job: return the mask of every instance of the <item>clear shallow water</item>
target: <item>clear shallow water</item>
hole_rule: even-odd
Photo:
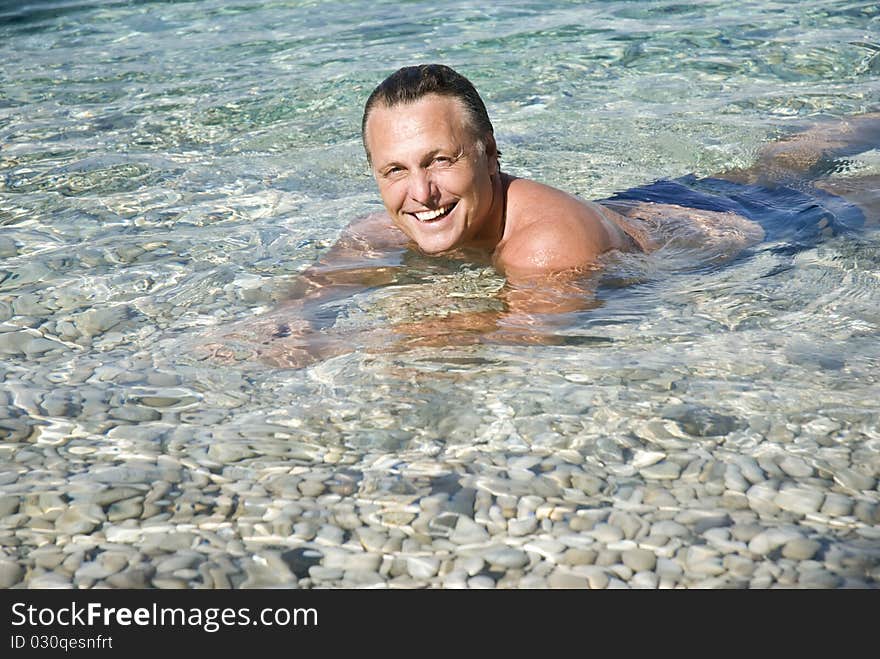
[[[491,559],[484,559],[495,585],[537,586],[563,560],[549,548],[552,537],[569,549],[589,542],[601,551],[632,550],[606,542],[584,520],[614,525],[626,514],[645,532],[627,530],[622,542],[650,548],[657,520],[676,519],[687,529],[681,540],[656,546],[658,557],[676,560],[690,548],[721,543],[698,520],[727,517],[728,540],[747,548],[724,551],[726,569],[695,568],[683,558],[683,574],[663,585],[876,585],[879,547],[878,360],[880,234],[837,237],[792,256],[773,252],[765,244],[720,269],[651,260],[615,264],[612,274],[641,283],[600,294],[601,307],[547,321],[554,345],[387,344],[389,325],[461,309],[491,308],[501,280],[488,269],[416,261],[400,287],[384,287],[343,302],[335,330],[364,346],[298,370],[202,360],[195,349],[228,324],[255,321],[287,296],[294,277],[330,245],[351,219],[380,209],[359,140],[360,113],[365,96],[393,68],[416,61],[444,61],[471,77],[486,99],[508,172],[538,179],[593,199],[659,178],[748,166],[762,143],[819,119],[876,110],[880,98],[880,14],[873,2],[506,2],[504,6],[475,9],[469,3],[0,3],[0,501],[4,585],[338,585],[352,579],[309,575],[291,567],[290,552],[300,547],[321,547],[326,568],[365,553],[384,557],[362,585],[443,585],[475,543],[523,550],[529,562],[500,578]],[[796,580],[793,552],[750,546],[747,526],[798,535],[821,546],[802,563],[816,562],[832,577]],[[449,543],[428,511],[457,515],[487,529],[492,540]],[[433,576],[399,573],[393,562],[427,554],[441,562]],[[838,176],[878,172],[876,150],[857,158]],[[106,574],[94,567],[96,552],[125,555],[125,567]],[[537,522],[520,535],[500,528],[496,513]],[[754,560],[756,573],[736,573],[729,552]],[[382,551],[361,539],[360,527],[387,535]],[[742,459],[759,464],[746,487],[734,475],[749,472]],[[185,566],[162,562],[181,551],[194,554]]]

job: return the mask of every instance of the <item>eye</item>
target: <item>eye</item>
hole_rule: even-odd
[[[432,166],[443,167],[451,165],[453,161],[452,157],[438,155],[433,158],[432,162]]]
[[[396,166],[390,166],[383,171],[383,176],[387,178],[393,178],[399,175],[404,171],[402,167]]]

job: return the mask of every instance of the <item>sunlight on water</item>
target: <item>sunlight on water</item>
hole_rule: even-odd
[[[178,3],[58,2],[0,3],[0,369],[0,536],[9,584],[119,587],[344,585],[342,575],[299,573],[276,555],[309,544],[327,523],[361,534],[360,552],[437,556],[442,566],[426,576],[414,569],[399,585],[450,585],[462,573],[454,545],[505,544],[527,557],[499,586],[587,583],[587,571],[559,574],[540,556],[609,543],[592,525],[620,526],[627,541],[669,560],[707,539],[695,519],[726,517],[724,541],[709,533],[713,567],[686,561],[663,585],[876,586],[880,571],[880,432],[877,427],[880,356],[880,216],[867,214],[865,229],[787,251],[784,240],[759,244],[726,261],[674,246],[649,257],[611,258],[591,308],[508,328],[507,340],[488,340],[476,325],[425,337],[404,330],[460,314],[497,315],[504,279],[488,266],[412,256],[392,285],[374,287],[323,309],[332,348],[302,368],[282,368],[257,358],[286,319],[277,307],[290,296],[296,275],[328,250],[350,220],[382,210],[359,140],[362,105],[372,88],[399,65],[433,61],[448,63],[472,79],[487,101],[506,169],[596,200],[656,180],[750,166],[762,145],[814,123],[880,109],[880,10],[875,3],[828,0],[801,2],[511,2],[476,8],[470,3],[334,3],[279,1]],[[143,552],[115,572],[84,563],[65,570],[48,556],[82,534]],[[142,530],[147,523],[216,540],[222,557],[194,556],[191,569],[160,567],[176,544],[152,545]],[[837,163],[829,178],[839,182],[879,175],[877,147]],[[747,526],[804,539],[798,546],[749,544]],[[238,333],[223,361],[205,347],[232,328]],[[271,553],[274,570],[259,570],[242,549]],[[368,533],[405,534],[415,544],[385,546]],[[674,519],[684,530],[670,541],[659,522]],[[754,562],[753,572],[732,568],[731,552]],[[402,577],[372,565],[376,585]],[[333,534],[320,546],[358,553]]]

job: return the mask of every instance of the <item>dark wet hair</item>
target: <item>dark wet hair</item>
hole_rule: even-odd
[[[366,126],[369,115],[375,105],[379,104],[389,107],[416,102],[426,95],[435,94],[459,99],[465,108],[474,133],[481,140],[488,135],[495,134],[484,103],[472,83],[466,78],[448,66],[440,64],[425,64],[400,68],[389,76],[373,90],[365,105],[362,122],[362,141],[369,161],[370,153],[366,141]]]

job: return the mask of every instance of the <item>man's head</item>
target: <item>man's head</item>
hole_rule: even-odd
[[[500,238],[502,203],[498,154],[491,125],[482,102],[471,84],[446,66],[428,65],[401,69],[383,82],[371,96],[366,105],[363,124],[364,145],[386,209],[393,222],[427,253],[439,253],[466,245],[486,244],[493,247]]]
[[[400,68],[374,89],[365,105],[362,121],[362,137],[368,161],[371,161],[371,152],[366,137],[366,129],[369,116],[376,106],[392,107],[413,103],[429,95],[434,95],[455,98],[461,102],[474,137],[482,144],[483,148],[487,147],[486,139],[494,134],[493,128],[483,101],[471,82],[448,66],[437,64],[426,64]]]

